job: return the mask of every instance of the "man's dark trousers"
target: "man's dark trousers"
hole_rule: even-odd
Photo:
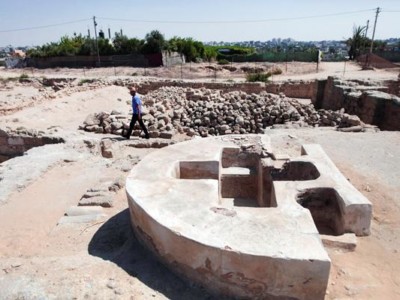
[[[133,114],[132,117],[130,124],[130,126],[126,136],[124,136],[128,139],[129,139],[131,135],[135,125],[136,121],[138,121],[141,128],[144,132],[145,134],[145,138],[149,139],[149,134],[145,125],[141,117],[140,119],[138,114]]]

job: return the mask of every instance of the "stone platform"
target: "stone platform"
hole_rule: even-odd
[[[141,242],[158,256],[162,262],[184,277],[202,285],[215,294],[233,297],[263,299],[324,299],[330,268],[330,260],[323,246],[319,234],[339,235],[349,232],[368,236],[372,211],[370,202],[350,184],[329,159],[319,145],[303,145],[301,156],[284,161],[275,160],[268,135],[242,135],[197,139],[164,148],[150,154],[134,167],[128,177],[126,186],[133,229]]]

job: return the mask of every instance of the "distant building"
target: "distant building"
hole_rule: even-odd
[[[20,58],[25,58],[26,54],[23,50],[15,49],[11,52],[11,56],[13,57]]]

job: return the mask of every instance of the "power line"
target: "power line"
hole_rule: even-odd
[[[152,23],[175,24],[213,24],[244,23],[256,23],[269,22],[280,21],[299,20],[306,19],[327,17],[345,15],[355,14],[359,13],[375,11],[375,9],[367,9],[365,10],[353,11],[338,13],[319,15],[304,16],[300,17],[277,18],[256,20],[242,20],[220,21],[179,21],[157,20],[149,20],[127,19],[111,18],[103,17],[99,17],[99,19],[114,21],[132,22],[139,23]]]
[[[23,31],[46,28],[59,26],[76,23],[85,22],[90,20],[92,19],[82,19],[78,20],[66,22],[54,24],[40,26],[30,27],[16,29],[4,30],[0,30],[0,33],[12,32]]]
[[[221,24],[244,23],[256,23],[271,22],[282,21],[299,20],[317,18],[330,17],[344,15],[348,15],[362,13],[366,12],[375,11],[375,9],[367,9],[365,10],[351,11],[345,12],[328,14],[293,17],[281,18],[277,18],[254,20],[239,20],[217,21],[180,21],[158,20],[149,20],[127,19],[111,18],[103,17],[99,17],[99,19],[114,21],[132,22],[139,23],[152,23],[175,24]],[[53,24],[39,26],[29,27],[14,29],[4,30],[0,30],[0,33],[24,31],[47,28],[77,23],[91,21],[91,17],[86,19],[82,19],[71,21]],[[400,11],[392,10],[387,11],[385,10],[381,12],[398,13]]]

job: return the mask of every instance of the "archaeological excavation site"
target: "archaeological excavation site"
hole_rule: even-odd
[[[357,63],[348,63],[345,77],[342,63],[324,63],[318,72],[302,72],[302,64],[297,65],[296,72],[276,76],[268,83],[251,83],[235,78],[178,79],[160,68],[151,69],[148,76],[132,76],[132,68],[99,68],[83,72],[77,69],[35,70],[28,76],[21,76],[22,70],[0,68],[0,299],[395,299],[399,297],[400,281],[396,271],[400,266],[400,206],[398,202],[400,170],[400,83],[399,68],[362,70]],[[126,138],[132,116],[132,105],[129,90],[133,85],[143,103],[142,119],[150,136],[136,123],[130,139]],[[200,64],[192,67],[198,75],[211,69]]]

